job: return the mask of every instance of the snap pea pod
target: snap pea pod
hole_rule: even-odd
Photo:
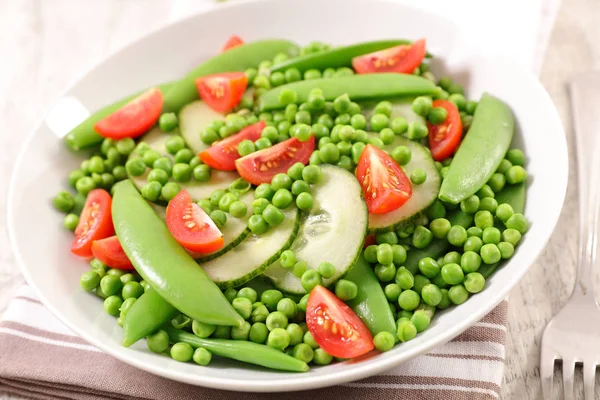
[[[418,264],[421,259],[427,257],[437,258],[444,254],[450,247],[450,243],[444,239],[434,239],[429,245],[422,249],[412,248],[407,252],[407,258],[403,266],[413,274],[417,274],[419,270],[418,268]],[[453,225],[459,225],[467,228],[473,223],[473,216],[458,210],[449,215],[447,218],[451,223]]]
[[[295,372],[304,372],[309,370],[308,365],[302,361],[273,348],[252,342],[239,340],[213,339],[204,339],[190,333],[169,327],[164,327],[165,331],[167,332],[172,343],[182,342],[187,343],[195,348],[204,348],[213,354],[222,357],[262,366],[272,369]]]
[[[447,174],[441,185],[439,199],[453,204],[457,204],[474,194],[486,183],[499,166],[507,151],[513,137],[515,125],[514,117],[509,107],[502,101],[488,94],[484,93],[476,109],[471,126],[454,157]]]
[[[94,130],[94,125],[99,121],[111,114],[138,96],[141,93],[136,93],[104,107],[97,111],[70,131],[65,137],[65,142],[70,149],[77,151],[99,144],[104,138]],[[164,96],[174,84],[174,82],[169,82],[158,86]]]
[[[344,279],[354,282],[358,287],[358,291],[357,296],[346,303],[350,306],[367,326],[373,335],[385,331],[389,332],[396,336],[396,326],[394,317],[391,312],[388,301],[380,284],[373,270],[361,254],[356,263],[346,275]]]
[[[129,179],[115,184],[112,206],[112,215],[116,233],[125,252],[137,271],[161,297],[180,311],[192,318],[209,324],[241,326],[245,320],[238,314],[215,284],[208,277],[195,261],[173,237],[165,224],[141,195]]]
[[[298,57],[274,66],[271,68],[271,72],[284,71],[291,68],[297,68],[301,73],[309,69],[316,69],[323,70],[327,68],[331,68],[350,67],[353,58],[359,56],[382,50],[404,44],[411,44],[412,42],[408,40],[400,40],[384,40],[367,42],[333,48],[329,50],[308,54],[304,56]]]
[[[133,344],[139,340],[153,333],[168,321],[172,319],[178,312],[174,307],[163,299],[154,289],[150,288],[140,297],[136,301],[127,312],[123,321],[124,338],[122,342],[123,346],[127,347]]]
[[[267,60],[271,60],[279,53],[285,53],[291,56],[295,56],[298,52],[298,46],[290,41],[270,39],[252,42],[234,48],[219,54],[206,61],[201,65],[190,72],[173,86],[164,98],[163,112],[177,112],[185,105],[199,98],[195,83],[195,79],[199,77],[221,72],[227,72],[244,71],[249,68],[258,66],[260,62]]]
[[[391,73],[379,73],[375,74],[367,74],[299,81],[277,87],[267,92],[260,97],[259,104],[261,109],[266,111],[283,108],[287,105],[280,101],[280,95],[283,90],[291,90],[296,92],[296,102],[301,103],[307,101],[311,90],[315,88],[321,89],[326,100],[331,101],[340,95],[347,94],[352,101],[364,101],[376,99],[425,95],[433,95],[439,90],[434,83],[424,78],[415,75]]]
[[[505,186],[495,197],[499,204],[507,203],[512,206],[515,213],[522,213],[524,212],[526,197],[526,187],[525,182],[521,184]],[[501,263],[497,263],[489,265],[483,264],[478,271],[486,279],[493,274]]]

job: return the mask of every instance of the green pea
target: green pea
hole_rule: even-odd
[[[520,242],[522,235],[517,229],[511,228],[507,228],[509,229],[504,230],[502,234],[502,240],[511,244],[516,247],[519,242]]]
[[[465,253],[461,256],[460,265],[463,271],[467,273],[476,272],[480,268],[481,262],[481,257],[474,251],[465,251]]]
[[[523,214],[519,213],[515,213],[505,222],[505,226],[510,229],[514,229],[518,231],[522,235],[526,233],[529,228],[529,224],[527,220]]]
[[[272,202],[273,205],[280,209],[285,209],[291,205],[293,201],[293,197],[290,191],[284,188],[283,188],[276,191],[273,197]]]
[[[417,226],[413,234],[412,239],[412,244],[415,248],[422,249],[431,243],[433,236],[432,232],[424,226]]]
[[[482,239],[483,239],[483,243],[488,244],[488,243],[497,244],[499,243],[501,238],[501,234],[500,230],[494,227],[488,227],[483,230],[483,234]]]
[[[296,124],[309,125],[312,123],[311,118],[310,112],[306,111],[298,111],[295,116],[295,120]],[[304,127],[307,129],[310,131],[310,127]]]
[[[255,214],[250,217],[248,221],[248,225],[249,229],[255,234],[260,235],[264,233],[268,231],[269,225],[265,220],[263,216]],[[255,204],[256,200],[252,203]]]
[[[496,217],[502,221],[502,222],[506,222],[514,213],[514,211],[511,205],[507,203],[504,203],[497,206],[495,213]]]
[[[514,247],[511,243],[507,242],[499,242],[497,246],[500,251],[502,260],[503,259],[508,259],[512,257],[514,253]]]
[[[265,209],[262,214],[263,218],[270,226],[275,227],[280,225],[285,219],[285,215],[278,208],[273,205],[269,204]]]
[[[340,154],[338,147],[334,144],[333,143],[329,143],[324,146],[323,147],[320,151],[320,156],[321,160],[325,163],[330,163],[332,164],[338,161]]]
[[[341,143],[347,143],[348,145],[348,149],[350,149],[351,145],[351,141],[355,139],[356,130],[350,125],[343,125],[339,130],[339,136],[342,141],[343,142],[338,143],[338,147]],[[350,151],[346,152],[341,153],[349,156]]]
[[[465,96],[459,93],[455,93],[450,95],[448,100],[456,105],[457,109],[461,111],[465,109],[466,105],[466,101]]]
[[[274,311],[269,314],[266,320],[266,325],[270,332],[276,329],[285,329],[288,325],[288,319],[284,313],[278,311]]]
[[[501,257],[500,249],[494,244],[491,243],[483,245],[480,251],[480,256],[484,263],[489,264],[494,264],[500,261]]]
[[[471,237],[473,236],[481,238],[482,236],[483,231],[481,228],[475,227],[471,227],[467,229],[467,233],[469,237]]]
[[[123,286],[118,276],[110,275],[106,274],[100,281],[100,287],[102,291],[105,295],[110,296],[118,294],[121,290]]]
[[[68,179],[69,183],[72,187],[75,187],[77,180],[78,180],[83,177],[86,176],[84,172],[83,171],[78,169],[79,170],[74,170],[70,172]]]
[[[419,96],[413,101],[412,106],[412,110],[417,114],[424,117],[428,115],[432,108],[432,98],[425,96]]]
[[[435,238],[441,239],[446,238],[448,234],[452,227],[450,221],[444,218],[437,218],[430,222],[429,228]]]
[[[444,180],[447,175],[449,170],[449,168],[448,166],[444,166],[444,167],[440,169],[440,175],[442,176],[442,180],[443,178]]]
[[[200,138],[203,143],[207,145],[210,145],[220,139],[219,133],[214,129],[209,128],[205,128],[200,134]]]
[[[160,330],[155,333],[147,337],[147,343],[148,349],[155,353],[159,354],[164,352],[168,349],[169,345],[169,336],[164,330]]]
[[[269,139],[265,138],[260,138],[255,142],[255,146],[257,150],[262,150],[268,148],[272,146],[272,142]]]
[[[177,153],[178,151],[183,149],[185,148],[185,144],[184,139],[180,136],[171,136],[165,143],[165,147],[168,153],[173,155]]]
[[[434,307],[438,305],[442,300],[442,292],[440,288],[434,284],[427,284],[422,288],[421,295],[423,300],[426,304]]]
[[[480,204],[480,200],[478,196],[474,195],[473,195],[468,198],[464,200],[460,203],[460,207],[462,211],[468,214],[474,214],[478,211]]]
[[[122,291],[122,299],[136,298],[136,299],[140,297],[144,292],[143,288],[139,283],[135,281],[131,281],[124,284]]]
[[[252,83],[255,88],[262,89],[267,89],[267,90],[271,88],[271,86],[269,78],[263,75],[259,75],[257,76],[256,76]]]
[[[298,110],[298,106],[297,105],[292,103],[287,105],[284,112],[285,115],[287,120],[291,123],[295,121],[295,115]]]
[[[256,343],[263,344],[267,341],[267,337],[269,332],[266,326],[263,322],[255,322],[251,327],[249,333],[249,341]]]
[[[411,173],[410,178],[411,182],[416,185],[420,185],[426,182],[427,176],[427,175],[424,169],[418,168]]]
[[[396,269],[395,264],[392,263],[388,264],[377,264],[374,270],[377,277],[381,282],[388,282],[394,280],[396,273]]]
[[[76,228],[79,222],[79,216],[75,214],[69,214],[67,215],[66,215],[63,221],[63,224],[65,228],[71,231],[75,231]]]
[[[193,359],[194,350],[190,344],[182,342],[178,342],[180,343],[176,343],[171,347],[170,354],[173,359],[180,362],[188,362]]]
[[[504,187],[506,183],[506,179],[504,174],[498,173],[494,173],[490,179],[487,183],[488,186],[496,193],[500,192]]]
[[[273,87],[281,86],[281,85],[285,84],[285,74],[279,71],[276,71],[271,74],[269,78],[270,82]]]
[[[426,257],[419,260],[418,267],[420,272],[425,276],[429,278],[435,277],[440,271],[440,265],[432,257]]]
[[[475,252],[479,252],[482,246],[483,246],[483,242],[481,238],[477,236],[470,236],[466,241],[463,248],[465,252],[471,251]]]
[[[212,357],[212,353],[206,349],[201,347],[194,349],[194,351],[192,357],[192,359],[196,364],[204,366],[208,365],[211,361]],[[237,328],[240,329],[242,328]]]
[[[101,280],[101,276],[95,271],[87,271],[80,277],[80,285],[83,290],[89,291],[93,290],[97,288]]]
[[[303,193],[311,194],[310,193],[310,185],[304,181],[302,180],[298,180],[293,183],[292,186],[291,190],[292,194],[296,195],[297,196]]]
[[[273,177],[271,182],[271,186],[274,191],[276,191],[280,189],[287,189],[287,190],[291,189],[292,183],[292,177],[291,179],[289,175],[283,173],[279,173]]]
[[[328,279],[332,278],[335,274],[336,270],[334,265],[328,262],[323,262],[319,264],[318,269],[317,269],[319,273],[323,278]]]
[[[452,83],[446,90],[451,94],[464,94],[464,90],[462,86],[460,84],[456,83]]]
[[[119,165],[113,168],[112,172],[113,178],[114,176],[115,181],[121,181],[127,178],[127,172],[124,166]]]
[[[460,265],[455,263],[450,263],[443,266],[441,270],[441,274],[443,279],[447,284],[452,285],[456,285],[460,283],[464,280],[464,273]]]
[[[180,192],[181,188],[177,183],[173,182],[168,182],[162,187],[161,191],[161,195],[166,201],[170,201],[172,199]]]
[[[233,288],[229,288],[225,290],[224,294],[230,303],[237,297],[237,290]]]
[[[398,299],[398,304],[400,308],[407,311],[411,311],[415,310],[418,306],[420,302],[420,297],[418,293],[413,290],[409,289],[403,291],[400,295]]]
[[[463,246],[466,241],[468,237],[465,228],[459,225],[455,225],[449,230],[447,237],[449,243],[453,245],[458,247]]]
[[[374,137],[369,139],[369,144],[370,144],[380,149],[383,149],[384,145],[380,138],[376,137]]]
[[[321,78],[321,71],[320,71],[317,69],[310,69],[304,72],[304,80],[310,80],[317,79]]]
[[[333,104],[334,109],[338,114],[342,114],[347,112],[349,110],[351,102],[349,98],[348,94],[343,94],[334,99]]]
[[[309,292],[315,287],[322,284],[322,280],[321,276],[318,271],[311,269],[307,269],[303,274],[301,278],[301,283],[304,289]]]
[[[488,211],[493,214],[494,214],[498,206],[498,203],[496,199],[491,197],[486,197],[481,200],[479,208],[480,211]]]
[[[427,137],[428,133],[428,129],[426,125],[418,121],[414,121],[409,124],[408,129],[406,133],[406,137],[412,140],[418,140]]]
[[[377,262],[384,265],[388,265],[393,263],[393,251],[391,245],[386,243],[382,243],[384,244],[380,244],[377,248]]]
[[[495,197],[495,194],[489,185],[485,184],[477,193],[481,200],[482,199],[490,197]]]
[[[448,113],[446,109],[442,107],[434,107],[428,112],[427,117],[428,121],[435,125],[441,124],[441,123],[445,122],[448,117]]]
[[[75,201],[73,197],[70,193],[65,191],[60,191],[53,199],[53,203],[54,207],[60,211],[67,213],[73,209]]]
[[[233,308],[237,311],[240,316],[245,319],[249,319],[251,315],[252,311],[252,302],[250,299],[243,297],[236,297],[232,302]]]
[[[378,234],[375,237],[377,244],[387,243],[391,245],[397,244],[398,242],[398,238],[395,232],[386,232],[388,233]]]
[[[251,327],[250,323],[246,322],[241,326],[239,327],[232,327],[231,330],[231,339],[236,340],[248,340],[249,334]]]
[[[478,211],[475,215],[474,220],[476,227],[477,227],[483,230],[484,229],[488,227],[490,227],[494,225],[494,218],[490,211],[485,210],[483,211]]]
[[[414,282],[413,290],[420,294],[424,286],[431,283],[431,280],[423,275],[418,274],[414,276]]]
[[[306,331],[304,335],[303,340],[304,343],[308,344],[311,348],[315,349],[319,348],[319,346],[314,339],[310,331]]]
[[[466,290],[470,293],[478,293],[482,291],[485,286],[485,278],[480,273],[476,272],[472,272],[467,274],[463,284]]]
[[[217,206],[218,206],[220,200],[226,193],[226,191],[222,189],[218,189],[218,190],[213,191],[209,199],[210,199],[212,205],[216,207]]]
[[[456,285],[451,287],[448,291],[448,297],[451,302],[456,305],[459,305],[463,303],[468,299],[469,293],[466,289],[461,283],[460,285]]]
[[[277,304],[277,311],[278,311],[284,314],[288,319],[288,320],[294,318],[297,312],[297,307],[296,303],[292,300],[288,298],[282,298]]]
[[[373,343],[376,349],[383,352],[391,350],[394,346],[395,342],[395,338],[391,333],[386,331],[383,331],[376,334],[373,338]]]
[[[383,114],[375,114],[371,117],[370,122],[371,128],[373,131],[380,132],[383,128],[388,128],[389,124],[389,118],[387,115]]]
[[[523,152],[519,149],[512,149],[508,151],[506,155],[506,159],[511,162],[514,166],[524,166],[525,164],[525,156]]]
[[[400,266],[406,261],[407,257],[407,252],[405,248],[403,246],[395,244],[392,244],[393,265]]]
[[[142,196],[146,199],[150,201],[156,201],[159,197],[161,193],[162,188],[162,184],[160,182],[156,181],[152,181],[147,183],[142,187],[141,192]]]
[[[117,316],[119,313],[119,309],[122,305],[123,301],[120,297],[115,295],[111,295],[104,300],[104,308],[107,313],[112,316]]]
[[[278,290],[270,289],[265,291],[261,295],[261,302],[271,311],[276,310],[278,302],[283,298],[283,294]]]
[[[192,323],[192,330],[195,335],[201,338],[207,338],[211,336],[215,331],[216,330],[216,326],[212,324],[210,324],[195,320],[193,320]]]
[[[221,229],[225,226],[227,221],[227,217],[226,213],[221,210],[212,210],[209,215],[210,217],[220,230]],[[164,198],[164,193],[163,196]]]
[[[336,70],[335,77],[341,77],[354,75],[354,71],[350,68],[346,67],[341,67]]]
[[[307,102],[309,106],[312,110],[320,110],[324,108],[326,101],[326,100],[322,92],[311,92],[308,97]]]
[[[505,175],[508,171],[513,165],[509,160],[505,159],[503,159],[500,164],[496,172],[496,173],[501,175]]]
[[[405,146],[397,146],[391,153],[392,158],[400,165],[404,166],[410,162],[412,154],[409,148]],[[420,172],[415,177],[417,180],[423,178],[422,173],[425,173],[424,177],[426,180],[426,174],[424,170],[418,169]],[[411,179],[412,181],[412,174]]]
[[[401,342],[405,342],[411,340],[415,338],[417,334],[417,330],[414,324],[411,321],[407,320],[398,324],[397,331],[397,337]]]
[[[202,199],[197,202],[198,206],[204,210],[207,214],[210,214],[213,210],[213,206],[209,199]]]
[[[378,262],[377,260],[377,256],[378,246],[376,245],[370,245],[366,247],[363,254],[367,262],[373,264]]]
[[[158,159],[153,163],[153,168],[156,169],[162,170],[166,172],[168,176],[170,176],[172,171],[173,165],[172,161],[168,158],[166,157],[162,157]]]
[[[269,311],[265,305],[261,304],[261,305],[253,309],[251,315],[251,320],[253,323],[260,322],[265,322],[269,314]]]
[[[456,252],[457,251],[453,251],[448,253],[444,256],[444,265],[451,263],[455,263],[459,265],[461,256],[460,253]]]
[[[411,289],[414,285],[414,278],[413,274],[404,267],[401,267],[397,269],[396,275],[395,282],[401,289],[406,290]]]
[[[103,159],[99,156],[92,156],[89,160],[88,169],[90,173],[96,173],[100,174],[104,172],[104,166]]]
[[[339,167],[347,170],[351,172],[354,172],[354,164],[351,158],[343,154],[335,165]]]
[[[262,215],[263,212],[266,207],[270,204],[268,200],[264,198],[258,198],[253,201],[251,205],[252,205],[253,213],[257,215]]]
[[[81,178],[76,182],[76,190],[81,194],[85,196],[97,186],[95,184],[91,177],[85,176]]]
[[[441,288],[440,290],[442,295],[441,300],[436,307],[439,309],[445,309],[449,307],[453,304],[452,303],[449,297],[449,292],[446,288]]]
[[[231,331],[231,327],[229,326],[217,326],[212,336],[214,338],[225,339],[229,339],[230,337]]]
[[[187,164],[183,163],[178,163],[173,166],[172,174],[175,181],[180,182],[186,182],[190,180],[192,175],[192,171],[191,167]]]

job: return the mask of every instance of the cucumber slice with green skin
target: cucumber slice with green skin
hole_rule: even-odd
[[[300,222],[297,208],[292,207],[284,211],[285,220],[278,226],[261,235],[251,234],[233,249],[210,261],[200,264],[203,269],[213,282],[223,289],[240,286],[262,273],[280,257],[281,253],[290,247],[298,232]]]
[[[179,130],[181,135],[184,139],[190,149],[197,154],[205,150],[211,146],[201,141],[200,134],[213,120],[225,120],[224,115],[214,110],[201,100],[197,100],[183,107],[179,114]]]
[[[400,100],[396,100],[392,101],[392,112],[390,116],[390,121],[398,117],[404,117],[407,121],[408,125],[413,122],[418,122],[426,124],[425,118],[417,114],[413,111],[412,106],[413,99],[404,99]],[[361,105],[361,112],[367,119],[368,122],[374,113],[374,110],[377,103],[373,102],[369,102]]]
[[[356,102],[402,97],[411,97],[423,95],[433,95],[439,90],[434,83],[424,78],[415,75],[391,73],[377,73],[375,74],[364,74],[333,78],[325,78],[299,81],[280,86],[270,90],[262,95],[259,100],[260,109],[267,111],[284,108],[287,104],[280,102],[280,95],[283,90],[292,90],[296,92],[296,103],[299,104],[307,101],[311,91],[315,88],[321,89],[326,100],[331,101],[340,95],[347,94],[351,100]]]
[[[210,180],[206,182],[200,182],[193,180],[186,182],[178,182],[181,188],[186,189],[190,194],[192,199],[196,201],[207,198],[217,189],[227,189],[239,176],[236,172],[212,170]],[[141,141],[147,144],[151,148],[166,156],[171,157],[166,150],[165,145],[167,141],[174,134],[165,134],[157,127],[143,136]],[[147,176],[150,170],[149,168],[143,175],[135,177],[129,176],[139,191],[147,182]],[[140,157],[135,152],[130,155],[130,158]]]
[[[400,136],[396,136],[394,142],[383,147],[383,150],[387,151],[391,154],[394,149],[398,146],[405,146],[410,149],[412,154],[411,161],[404,168],[405,173],[408,177],[416,169],[423,169],[427,175],[426,181],[420,185],[416,185],[412,184],[412,196],[403,206],[393,211],[383,214],[369,214],[369,233],[382,233],[396,230],[404,224],[408,223],[418,216],[437,199],[441,183],[441,178],[429,150],[423,146],[415,142]],[[371,136],[377,137],[377,134],[370,133]]]
[[[309,268],[316,270],[321,262],[330,262],[335,266],[336,270],[332,278],[322,280],[325,286],[331,285],[347,272],[355,263],[361,253],[367,229],[367,208],[362,196],[361,187],[353,174],[341,168],[329,165],[322,165],[322,178],[320,182],[312,186],[312,191],[314,203],[312,210],[303,217],[298,235],[291,247],[298,260],[305,261]],[[265,272],[265,276],[271,279],[277,288],[288,293],[297,294],[307,293],[301,284],[301,280],[277,261]]]

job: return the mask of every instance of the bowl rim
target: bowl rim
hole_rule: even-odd
[[[366,364],[352,369],[344,369],[323,375],[305,378],[299,373],[297,377],[279,382],[269,380],[269,386],[265,386],[265,381],[239,381],[233,376],[225,378],[212,376],[206,377],[199,374],[191,381],[174,370],[168,369],[157,371],[155,365],[145,363],[123,352],[114,350],[110,346],[81,330],[47,299],[43,292],[39,290],[19,251],[16,251],[16,222],[13,218],[15,206],[14,202],[18,173],[36,133],[45,123],[48,113],[48,109],[40,122],[30,131],[19,152],[11,175],[7,199],[7,222],[8,238],[16,260],[27,282],[35,291],[44,305],[64,324],[77,335],[109,355],[123,362],[150,373],[177,381],[216,389],[252,392],[273,392],[307,390],[331,386],[352,381],[381,373],[451,340],[480,320],[503,300],[533,264],[549,240],[557,224],[566,195],[568,180],[569,158],[566,136],[562,135],[560,144],[564,149],[563,167],[565,178],[561,187],[560,198],[556,200],[557,192],[553,193],[555,203],[561,205],[549,221],[551,230],[530,263],[517,274],[513,274],[509,284],[498,289],[487,304],[493,306],[479,308],[477,312],[467,315],[462,322],[447,330],[435,340],[430,340],[416,347],[399,352],[393,357],[379,360],[375,365]],[[86,76],[101,66],[107,60],[127,51],[131,47],[178,24],[194,19],[201,15],[219,14],[223,9],[238,7],[244,4],[267,3],[273,0],[238,0],[195,12],[162,25],[112,51],[73,80],[57,97],[54,103],[69,94]],[[356,3],[387,3],[422,14],[441,19],[460,30],[456,23],[443,15],[408,4],[390,0],[345,0]],[[553,117],[560,124],[557,128],[564,132],[563,124],[550,96],[534,73],[529,70],[525,71],[503,61],[498,61],[518,74],[526,74],[552,106]],[[490,61],[489,57],[482,56],[483,60]]]

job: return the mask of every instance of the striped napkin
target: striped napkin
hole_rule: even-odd
[[[230,392],[196,387],[159,377],[122,363],[85,342],[66,327],[44,306],[31,288],[24,286],[17,293],[0,320],[0,391],[33,399],[66,399],[89,400],[112,399],[154,399],[158,400],[209,399],[237,400],[280,399],[282,394],[275,394]],[[299,400],[340,399],[469,400],[499,399],[505,349],[507,302],[503,301],[482,320],[450,342],[424,355],[413,359],[385,373],[354,382],[329,388],[294,393],[294,398]],[[99,301],[98,313],[102,307]]]

